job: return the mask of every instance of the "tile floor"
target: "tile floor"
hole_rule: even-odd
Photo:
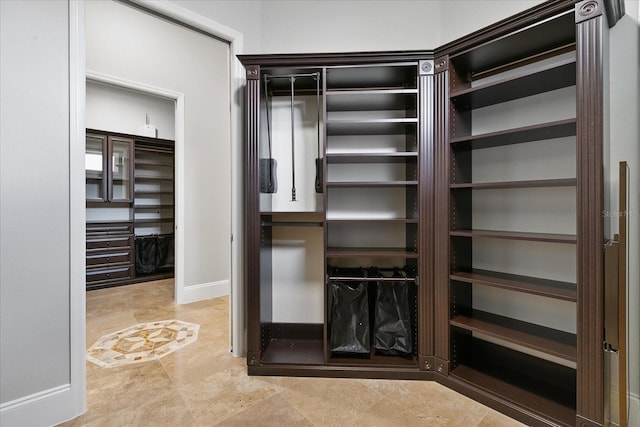
[[[246,376],[246,358],[235,358],[229,353],[228,296],[185,305],[174,305],[173,300],[173,281],[168,280],[87,292],[87,348],[105,334],[140,323],[171,319],[200,324],[198,341],[158,360],[107,369],[87,361],[87,414],[61,425],[67,427],[90,426],[246,426],[468,426],[487,427],[522,426],[517,422],[434,382],[344,379],[331,379]]]

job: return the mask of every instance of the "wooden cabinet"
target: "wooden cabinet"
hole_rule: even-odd
[[[133,198],[133,139],[105,134],[87,133],[86,140],[86,154],[85,158],[86,172],[86,197],[88,202],[115,202],[130,203]]]
[[[603,303],[604,182],[603,163],[606,153],[604,105],[607,19],[605,10],[620,11],[603,1],[551,1],[432,51],[343,54],[240,55],[247,72],[245,214],[249,374],[371,377],[435,380],[531,425],[600,426],[604,424]],[[368,342],[350,352],[334,344],[336,287],[354,283],[353,292],[368,292],[351,316],[364,324],[376,309],[376,297],[385,284],[385,268],[412,284],[411,292],[396,307],[408,310],[412,342],[409,352],[388,354]],[[311,177],[297,191],[312,202],[291,201],[289,173],[314,167],[314,157],[321,158],[322,193],[314,194]],[[290,152],[317,146],[317,154],[298,159]],[[278,181],[277,189],[264,184],[266,164]],[[372,323],[359,331],[373,341],[375,331]],[[297,76],[312,74],[321,80],[302,82]],[[299,124],[288,130],[287,114]]]
[[[87,224],[86,257],[86,274],[87,290],[99,288],[116,284],[130,282],[134,277],[134,245],[133,224],[129,222],[104,222]]]
[[[87,289],[91,289],[173,277],[174,265],[174,141],[95,130],[87,130],[86,139],[87,251]]]

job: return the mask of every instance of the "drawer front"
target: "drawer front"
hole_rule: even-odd
[[[133,266],[122,266],[124,267],[113,268],[94,270],[87,270],[86,277],[86,282],[90,283],[102,281],[108,281],[120,279],[124,279],[133,278]]]
[[[112,236],[100,238],[88,238],[86,244],[86,249],[97,249],[120,248],[125,248],[129,249],[133,247],[133,235],[127,236]]]
[[[133,234],[133,223],[100,223],[98,224],[87,224],[86,231],[87,237],[97,237],[101,236],[118,235],[122,235]]]
[[[87,267],[100,265],[119,264],[129,264],[133,262],[133,251],[128,251],[116,252],[110,251],[108,252],[104,252],[92,254],[87,254],[86,263]]]

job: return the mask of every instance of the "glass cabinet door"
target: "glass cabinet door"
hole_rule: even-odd
[[[109,137],[110,147],[110,178],[111,184],[110,188],[109,201],[114,202],[130,202],[132,199],[132,177],[133,173],[132,152],[132,140],[123,138],[113,137]]]
[[[86,139],[85,167],[86,171],[86,197],[87,201],[107,201],[107,180],[105,175],[106,169],[106,157],[103,155],[106,150],[106,136],[98,135],[87,134]]]

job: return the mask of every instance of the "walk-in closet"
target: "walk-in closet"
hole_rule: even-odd
[[[603,424],[604,245],[606,232],[603,160],[609,150],[603,130],[607,125],[603,94],[606,89],[607,54],[601,42],[619,17],[614,2],[558,1],[546,3],[433,50],[366,53],[239,55],[247,71],[245,185],[246,275],[248,326],[248,374],[435,380],[531,425],[595,426]]]

